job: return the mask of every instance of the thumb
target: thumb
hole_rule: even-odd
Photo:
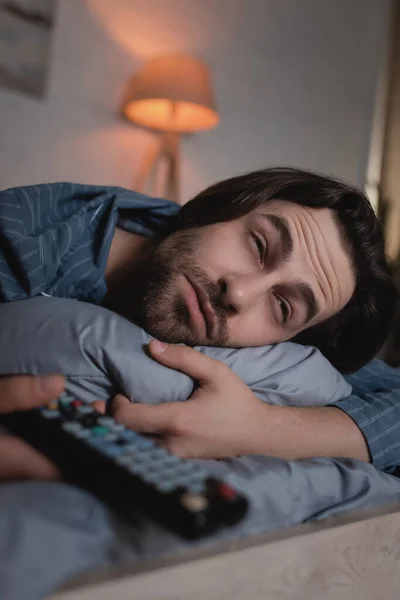
[[[93,409],[103,414],[105,414],[106,410],[106,405],[105,401],[100,400],[96,400],[91,405]]]
[[[149,343],[149,350],[152,357],[160,363],[166,366],[184,373],[204,385],[212,383],[216,377],[221,377],[227,368],[225,364],[198,351],[190,347],[181,345],[167,344],[154,340]]]

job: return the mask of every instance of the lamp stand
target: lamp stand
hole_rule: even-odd
[[[176,132],[164,132],[161,136],[159,143],[152,147],[145,156],[142,165],[134,182],[134,189],[153,196],[159,196],[170,200],[179,204],[179,165],[180,135]]]

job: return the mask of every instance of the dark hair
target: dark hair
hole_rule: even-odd
[[[299,334],[293,341],[317,347],[333,365],[343,372],[351,372],[361,367],[378,353],[386,338],[397,306],[397,295],[385,256],[384,241],[381,226],[365,194],[354,186],[328,177],[292,168],[271,168],[232,178],[213,185],[202,192],[181,208],[178,217],[180,228],[196,227],[235,219],[248,213],[260,205],[272,199],[279,199],[314,208],[329,208],[333,210],[342,233],[344,243],[348,248],[355,268],[356,286],[351,299],[341,311],[324,322],[309,328]]]

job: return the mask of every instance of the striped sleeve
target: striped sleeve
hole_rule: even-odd
[[[103,283],[103,270],[93,264],[98,257],[93,251],[93,244],[97,234],[100,234],[99,223],[108,216],[115,199],[112,188],[107,189],[106,195],[101,188],[91,189],[87,186],[63,183],[22,187],[0,192],[0,301],[9,301],[29,298],[44,293],[57,295],[57,289],[62,287],[62,281],[75,282],[85,280],[87,286],[95,287],[97,282]],[[74,289],[67,290],[64,285],[63,293],[72,295]],[[90,280],[85,277],[89,269],[94,273]],[[115,225],[116,215],[109,226]],[[100,249],[107,249],[102,242]]]
[[[352,395],[333,404],[348,414],[357,425],[363,434],[368,446],[372,462],[377,469],[386,470],[400,463],[400,370],[388,367],[381,361],[376,360],[371,362],[355,374],[347,378],[353,389]]]

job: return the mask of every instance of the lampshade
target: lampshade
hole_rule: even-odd
[[[185,55],[168,55],[148,60],[137,74],[132,77],[129,83],[122,110],[124,116],[129,120],[137,124],[154,129],[165,131],[186,132],[192,132],[214,128],[219,123],[219,116],[214,104],[212,85],[210,73],[206,65],[201,61]]]

